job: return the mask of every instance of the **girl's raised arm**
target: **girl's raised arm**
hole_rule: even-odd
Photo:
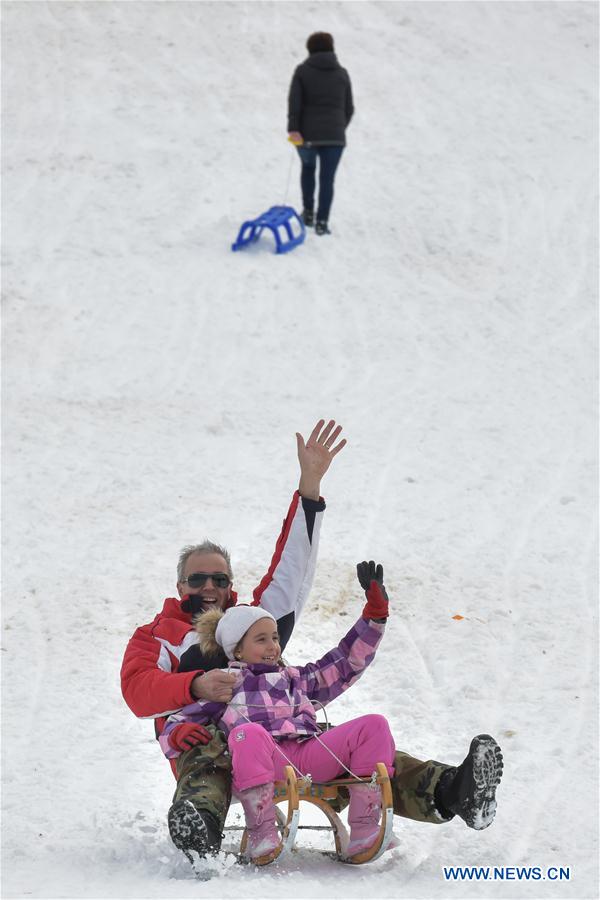
[[[389,601],[383,583],[383,568],[372,561],[357,564],[357,577],[365,592],[367,600],[361,616],[337,646],[316,662],[298,668],[301,688],[306,692],[310,699],[326,704],[349,688],[362,674],[374,657],[385,629],[385,623],[389,614]]]

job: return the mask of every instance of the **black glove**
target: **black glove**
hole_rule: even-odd
[[[373,561],[357,563],[357,577],[366,594],[367,602],[361,616],[366,619],[386,619],[389,615],[389,600],[383,582],[383,568],[381,564],[377,564]]]

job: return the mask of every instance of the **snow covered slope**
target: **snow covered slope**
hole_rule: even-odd
[[[3,896],[8,898],[471,897],[597,897],[596,599],[593,581],[595,438],[591,413],[594,393],[595,47],[597,5],[583,2],[290,2],[6,2],[2,4],[4,80],[4,377]],[[383,649],[363,681],[330,708],[335,722],[375,708],[390,718],[399,748],[458,764],[475,732],[491,731],[503,746],[506,766],[495,825],[479,834],[456,822],[439,828],[397,819],[400,847],[369,867],[351,870],[316,853],[325,840],[303,836],[294,857],[262,872],[215,861],[208,882],[199,882],[169,841],[165,821],[174,781],[146,722],[135,720],[120,698],[118,676],[124,645],[136,625],[150,620],[174,587],[178,548],[207,536],[229,544],[242,597],[262,574],[297,477],[294,431],[306,433],[320,416],[339,419],[350,441],[323,483],[328,507],[314,592],[287,652],[293,662],[315,658],[337,641],[362,606],[353,568],[362,557],[382,560],[394,610]],[[252,250],[233,255],[228,248],[243,220],[285,199],[299,207],[298,163],[285,139],[287,86],[309,32],[332,30],[340,60],[352,74],[357,109],[338,176],[329,238],[314,237],[287,256],[275,257],[267,236]],[[571,881],[446,883],[443,865],[571,866]]]

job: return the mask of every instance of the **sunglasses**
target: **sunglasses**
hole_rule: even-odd
[[[189,587],[193,589],[198,588],[202,588],[210,577],[215,587],[225,589],[232,583],[228,575],[223,573],[194,573],[183,580],[183,583],[187,583]]]

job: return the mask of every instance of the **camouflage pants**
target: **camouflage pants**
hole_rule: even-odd
[[[205,745],[197,745],[179,756],[176,763],[177,777],[177,786],[173,799],[173,803],[180,800],[190,800],[197,809],[209,812],[223,829],[231,799],[231,758],[228,751],[227,741],[224,734],[213,725],[206,725],[213,736],[211,742]]]
[[[223,830],[231,798],[231,760],[224,734],[212,725],[208,725],[213,738],[209,744],[197,746],[183,753],[177,760],[177,785],[173,802],[184,799],[190,800],[196,808],[211,813]],[[435,788],[441,775],[450,766],[434,761],[421,761],[397,750],[395,758],[395,773],[392,779],[394,814],[414,820],[438,824],[448,820],[443,818],[436,809],[434,799]],[[339,796],[330,803],[337,812],[347,807],[349,799],[348,790],[340,787]]]
[[[395,773],[392,783],[394,814],[414,820],[438,824],[450,820],[443,817],[438,811],[435,805],[434,792],[442,773],[452,767],[433,760],[421,761],[402,751],[397,751],[394,760]]]
[[[421,761],[402,751],[396,751],[394,765],[395,770],[391,780],[392,788],[394,814],[417,821],[439,824],[450,820],[441,816],[435,805],[434,795],[437,784],[442,773],[451,767],[435,761]],[[334,809],[339,812],[346,807],[349,801],[349,793],[347,788],[341,787],[336,799],[330,802]]]

